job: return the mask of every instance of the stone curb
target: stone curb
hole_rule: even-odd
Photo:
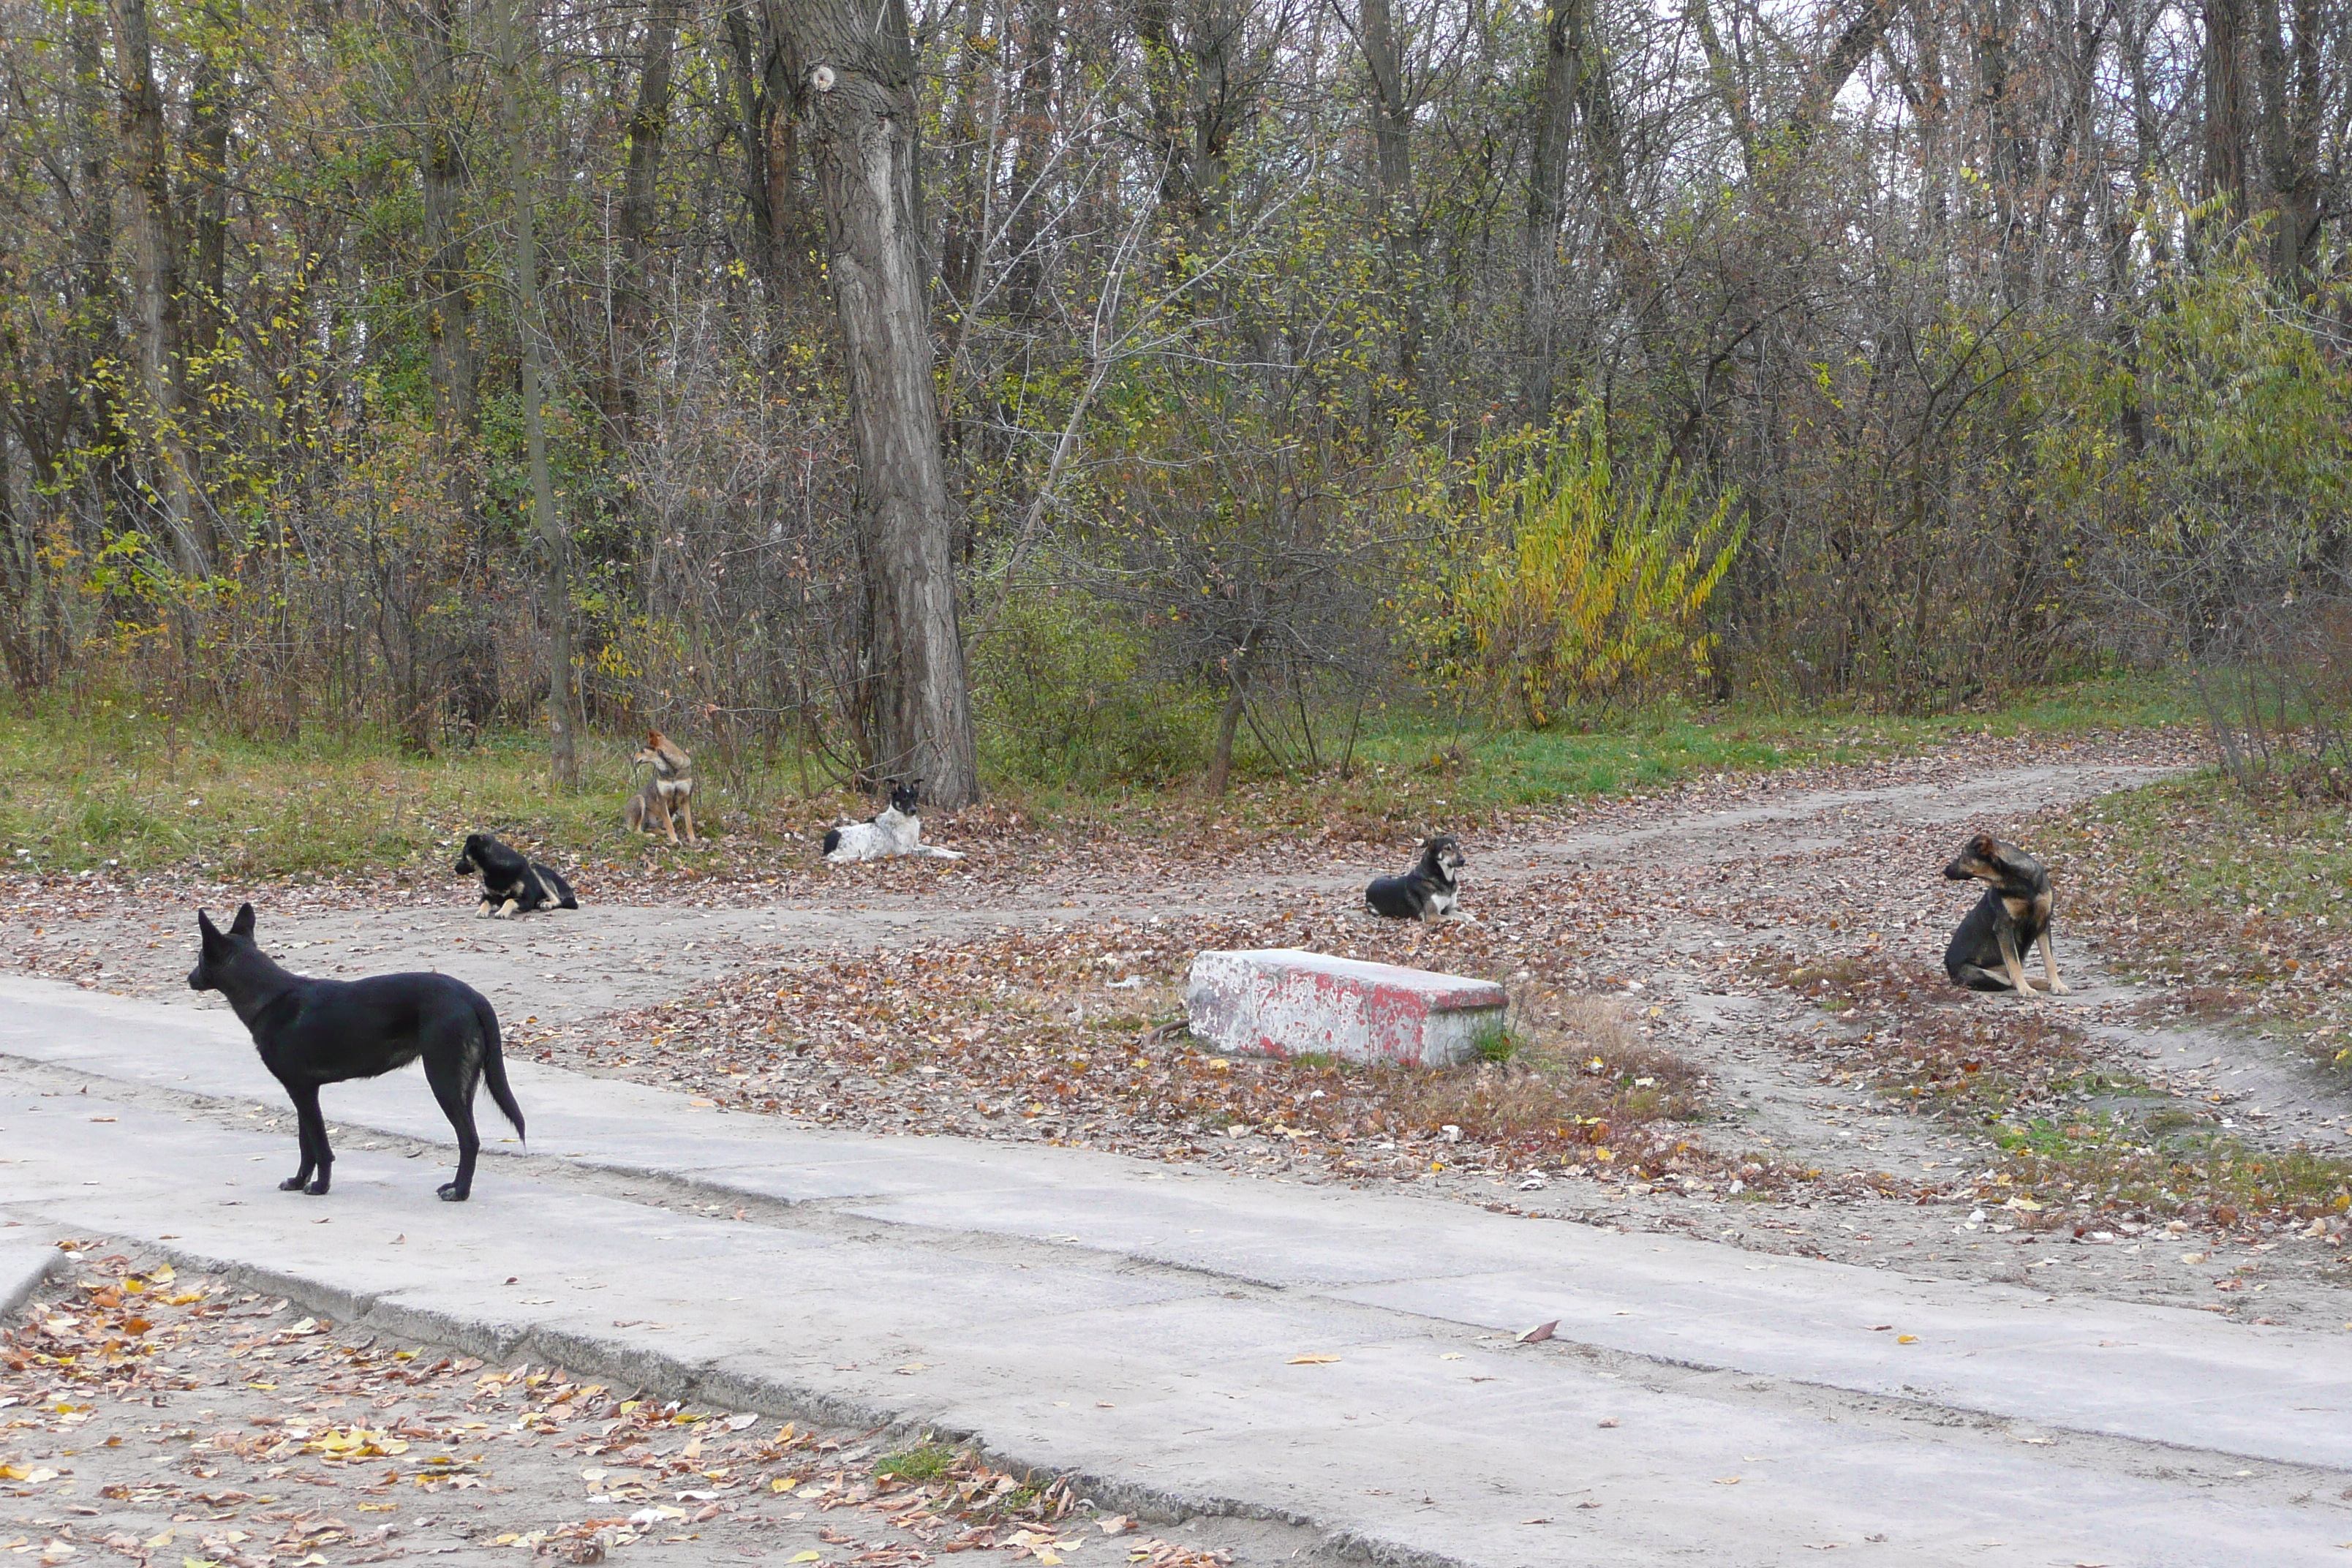
[[[1104,1510],[1163,1525],[1202,1517],[1265,1521],[1318,1532],[1325,1551],[1386,1568],[1476,1568],[1468,1560],[1419,1550],[1328,1524],[1306,1514],[1223,1495],[1189,1495],[1098,1474],[1034,1463],[1015,1447],[998,1447],[970,1430],[953,1428],[909,1413],[795,1384],[530,1323],[494,1322],[394,1303],[299,1275],[152,1241],[110,1237],[112,1249],[154,1253],[183,1268],[215,1274],[255,1291],[280,1297],[346,1331],[367,1331],[456,1350],[491,1363],[541,1362],[635,1385],[667,1399],[703,1403],[815,1425],[856,1427],[910,1443],[929,1436],[971,1447],[991,1467],[1027,1479],[1068,1477],[1076,1491]],[[27,1295],[66,1254],[51,1251],[25,1288]]]

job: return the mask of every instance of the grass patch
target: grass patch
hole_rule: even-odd
[[[909,1484],[927,1484],[951,1474],[963,1458],[961,1450],[927,1440],[912,1447],[886,1456],[876,1462],[873,1472],[877,1479],[892,1479]]]
[[[1785,964],[1766,976],[1843,1016],[1860,1034],[1821,1048],[1892,1100],[1984,1130],[2001,1152],[1995,1173],[1977,1184],[1977,1198],[2007,1206],[2014,1222],[2033,1228],[2073,1224],[2079,1231],[2111,1215],[2137,1219],[2184,1217],[2228,1227],[2254,1219],[2276,1225],[2352,1208],[2352,1163],[2301,1150],[2262,1150],[2220,1131],[2208,1117],[2136,1078],[2110,1070],[2084,1033],[2054,1010],[2012,1002],[1995,1010],[1950,1002],[1940,974],[1875,958],[1846,958],[1818,965]],[[2114,1108],[2114,1101],[2148,1100],[2136,1114]]]
[[[2001,1128],[1996,1139],[2006,1157],[1994,1188],[2006,1193],[2014,1213],[2042,1215],[2042,1223],[2071,1223],[2079,1229],[2110,1215],[2143,1223],[2179,1217],[2231,1228],[2249,1221],[2296,1224],[2352,1210],[2352,1164],[2303,1149],[2266,1151],[2219,1131],[2188,1127],[2158,1132],[2154,1117],[2138,1122],[2117,1113],[2068,1119],[2042,1119]]]
[[[2352,1068],[2352,807],[2278,791],[2249,795],[2215,771],[2111,795],[2049,817],[2045,842],[2060,880],[2061,921],[2090,932],[2112,967],[2128,975],[2168,983],[2155,1006],[2217,1022],[2274,1023],[2307,1037],[2318,1054]]]
[[[453,859],[456,839],[478,828],[510,836],[520,844],[561,844],[572,855],[592,845],[617,848],[627,840],[618,813],[630,790],[629,747],[624,741],[583,738],[580,755],[584,788],[559,794],[550,786],[545,745],[532,737],[499,734],[471,750],[423,758],[362,740],[291,744],[250,742],[232,733],[173,727],[134,708],[104,704],[88,723],[52,714],[0,716],[0,858],[20,870],[67,871],[115,867],[136,872],[178,865],[248,877],[370,874]],[[705,780],[698,790],[698,820],[726,824],[732,815],[725,791]]]
[[[172,723],[137,700],[100,700],[77,715],[58,702],[0,717],[0,860],[39,872],[188,866],[251,878],[373,873],[436,863],[464,833],[485,828],[574,858],[618,852],[628,840],[618,814],[631,789],[635,735],[580,737],[581,790],[559,793],[550,785],[544,737],[508,732],[428,758],[366,736],[261,742],[216,728]],[[1074,783],[1037,782],[1036,758],[1026,758],[1023,776],[991,776],[992,815],[1145,838],[1197,837],[1204,814],[1231,837],[1311,830],[1380,838],[1435,819],[1466,827],[1496,814],[1706,776],[1894,756],[1963,734],[2016,735],[2174,721],[2187,713],[2168,687],[2108,680],[2034,694],[1996,711],[1913,720],[1844,710],[1693,710],[1675,703],[1622,715],[1589,729],[1474,735],[1396,713],[1368,721],[1345,780],[1333,769],[1287,774],[1265,768],[1222,800],[1203,802],[1187,778],[1153,787],[1108,784],[1080,768]],[[747,776],[737,792],[706,757],[698,776],[697,821],[741,846],[784,845],[785,836],[872,809],[838,793],[802,795],[781,773]],[[697,865],[695,849],[663,850]]]
[[[1508,1062],[1524,1049],[1526,1042],[1503,1022],[1497,1021],[1482,1026],[1475,1034],[1471,1042],[1471,1052],[1480,1061],[1496,1066]]]

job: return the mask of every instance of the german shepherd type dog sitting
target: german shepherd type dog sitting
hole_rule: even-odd
[[[908,856],[954,860],[963,858],[961,853],[920,843],[921,825],[919,815],[919,779],[904,782],[884,780],[889,790],[889,805],[871,821],[845,825],[827,831],[821,850],[827,862],[836,865],[872,859]]]
[[[1474,919],[1459,907],[1459,873],[1467,862],[1456,838],[1451,835],[1440,835],[1425,842],[1415,868],[1402,876],[1378,878],[1368,886],[1366,899],[1373,912],[1388,918],[1429,920],[1449,916],[1466,921]]]
[[[478,917],[506,916],[555,907],[575,910],[579,907],[571,886],[556,869],[542,862],[530,860],[488,834],[469,834],[454,868],[458,875],[480,874],[484,884]]]
[[[2028,947],[2038,943],[2050,993],[2063,994],[2069,989],[2060,979],[2049,937],[2053,910],[2053,887],[2045,868],[2021,848],[1985,833],[1971,837],[1942,872],[1948,880],[1978,879],[1990,887],[1956,931],[1943,962],[1955,984],[1978,991],[2015,991],[2021,998],[2040,996],[2024,973],[2021,957]]]
[[[488,1000],[451,976],[426,973],[394,973],[348,982],[295,976],[261,952],[254,938],[255,914],[250,903],[241,906],[228,932],[223,934],[200,910],[201,952],[188,982],[193,990],[220,990],[247,1026],[266,1067],[287,1089],[298,1113],[300,1165],[279,1189],[322,1196],[329,1192],[333,1159],[318,1096],[322,1085],[383,1075],[422,1058],[428,1084],[457,1134],[460,1156],[455,1179],[437,1189],[441,1199],[460,1203],[469,1196],[479,1145],[472,1106],[477,1082],[486,1083],[494,1102],[520,1136],[525,1125],[505,1076],[498,1020]]]
[[[632,764],[649,764],[654,771],[644,786],[625,805],[625,825],[633,831],[651,834],[657,825],[673,845],[678,842],[677,823],[683,822],[688,844],[698,842],[691,809],[693,781],[690,775],[691,756],[657,731],[650,731],[645,747],[632,758]]]

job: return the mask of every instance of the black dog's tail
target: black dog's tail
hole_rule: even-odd
[[[482,1066],[483,1080],[493,1100],[527,1145],[524,1118],[508,1083],[503,1059],[499,1027],[495,1012],[488,1001],[478,997],[476,1011],[482,1031]]]
[[[822,854],[830,855],[837,849],[841,842],[842,835],[837,827],[828,831],[823,841]]]
[[[560,908],[576,910],[579,907],[572,889],[562,874],[551,868],[542,866],[539,868],[552,884],[559,896],[558,904]]]

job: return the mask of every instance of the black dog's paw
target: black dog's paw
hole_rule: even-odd
[[[309,1179],[305,1174],[284,1179],[278,1185],[278,1190],[285,1192],[304,1190]]]
[[[460,1188],[455,1181],[443,1184],[436,1189],[437,1196],[445,1202],[467,1202],[468,1191]]]
[[[327,1194],[330,1189],[330,1182],[328,1177],[322,1175],[315,1179],[303,1189],[307,1195],[318,1196]]]

